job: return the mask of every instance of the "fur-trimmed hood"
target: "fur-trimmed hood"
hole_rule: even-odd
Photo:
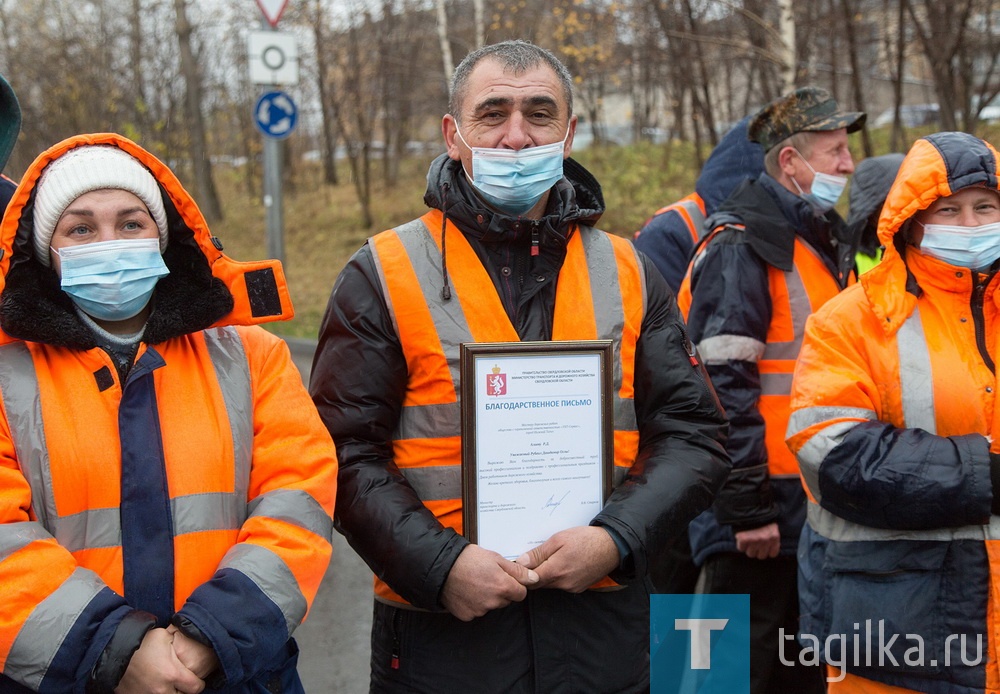
[[[79,319],[69,296],[62,291],[56,272],[38,262],[33,254],[33,206],[36,183],[47,165],[77,147],[87,145],[109,145],[119,147],[146,166],[160,185],[167,217],[169,241],[163,258],[171,273],[157,283],[152,311],[142,341],[152,344],[214,326],[256,324],[289,319],[294,315],[281,264],[277,261],[237,262],[226,256],[218,239],[212,235],[196,203],[174,175],[160,160],[128,139],[114,134],[79,135],[60,142],[38,156],[24,175],[0,224],[0,344],[19,339],[85,350],[97,345],[92,331]]]

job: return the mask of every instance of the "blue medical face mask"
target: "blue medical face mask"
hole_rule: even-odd
[[[1000,257],[1000,222],[973,227],[933,224],[923,224],[924,234],[919,247],[922,252],[952,265],[976,270],[987,268]]]
[[[814,175],[810,192],[804,193],[795,178],[791,179],[798,190],[800,196],[810,204],[817,213],[823,214],[835,207],[847,185],[848,180],[845,176],[834,175],[817,172],[799,152],[795,150],[798,155]]]
[[[97,242],[51,250],[60,256],[61,287],[81,310],[98,320],[115,321],[126,320],[139,314],[148,303],[158,280],[169,273],[160,253],[158,238],[145,239],[132,239]]]
[[[459,139],[472,151],[473,176],[466,171],[466,176],[484,199],[495,208],[512,215],[520,215],[528,212],[563,175],[563,151],[569,129],[561,142],[524,148],[520,150],[470,147],[456,128]]]

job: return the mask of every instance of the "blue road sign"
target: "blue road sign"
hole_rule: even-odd
[[[275,138],[285,138],[293,131],[297,122],[297,109],[294,102],[288,94],[282,91],[272,91],[264,94],[257,101],[254,110],[254,118],[256,126],[264,135]]]

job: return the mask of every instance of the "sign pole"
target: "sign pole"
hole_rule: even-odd
[[[282,154],[281,141],[275,138],[264,136],[263,158],[264,162],[264,197],[263,201],[266,209],[266,231],[268,257],[284,262],[283,217],[282,162]]]
[[[266,228],[267,252],[269,257],[284,262],[283,215],[282,159],[281,141],[273,137],[263,136],[264,196],[263,201],[266,211]],[[276,31],[276,24],[271,23],[265,16],[266,24],[270,25],[270,31]],[[265,22],[262,22],[262,28],[267,29]]]

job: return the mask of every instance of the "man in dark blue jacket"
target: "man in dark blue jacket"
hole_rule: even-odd
[[[704,234],[704,222],[744,179],[757,177],[764,169],[764,153],[759,144],[748,139],[747,126],[751,118],[747,116],[730,129],[714,149],[705,163],[695,185],[695,193],[657,211],[636,234],[634,242],[636,247],[650,258],[675,292],[679,289],[696,242]]]
[[[855,168],[847,136],[864,126],[865,113],[842,111],[829,91],[805,86],[765,106],[750,122],[747,134],[765,150],[765,172],[740,184],[707,223],[714,231],[698,248],[677,297],[688,322],[689,334],[697,346],[732,425],[727,445],[734,467],[710,510],[689,523],[694,561],[701,567],[700,592],[750,594],[751,694],[778,692],[814,693],[824,690],[820,668],[802,666],[797,647],[782,636],[797,632],[796,550],[805,515],[806,501],[796,462],[784,442],[792,377],[807,318],[850,280],[855,255],[845,240],[846,226],[834,208]]]

